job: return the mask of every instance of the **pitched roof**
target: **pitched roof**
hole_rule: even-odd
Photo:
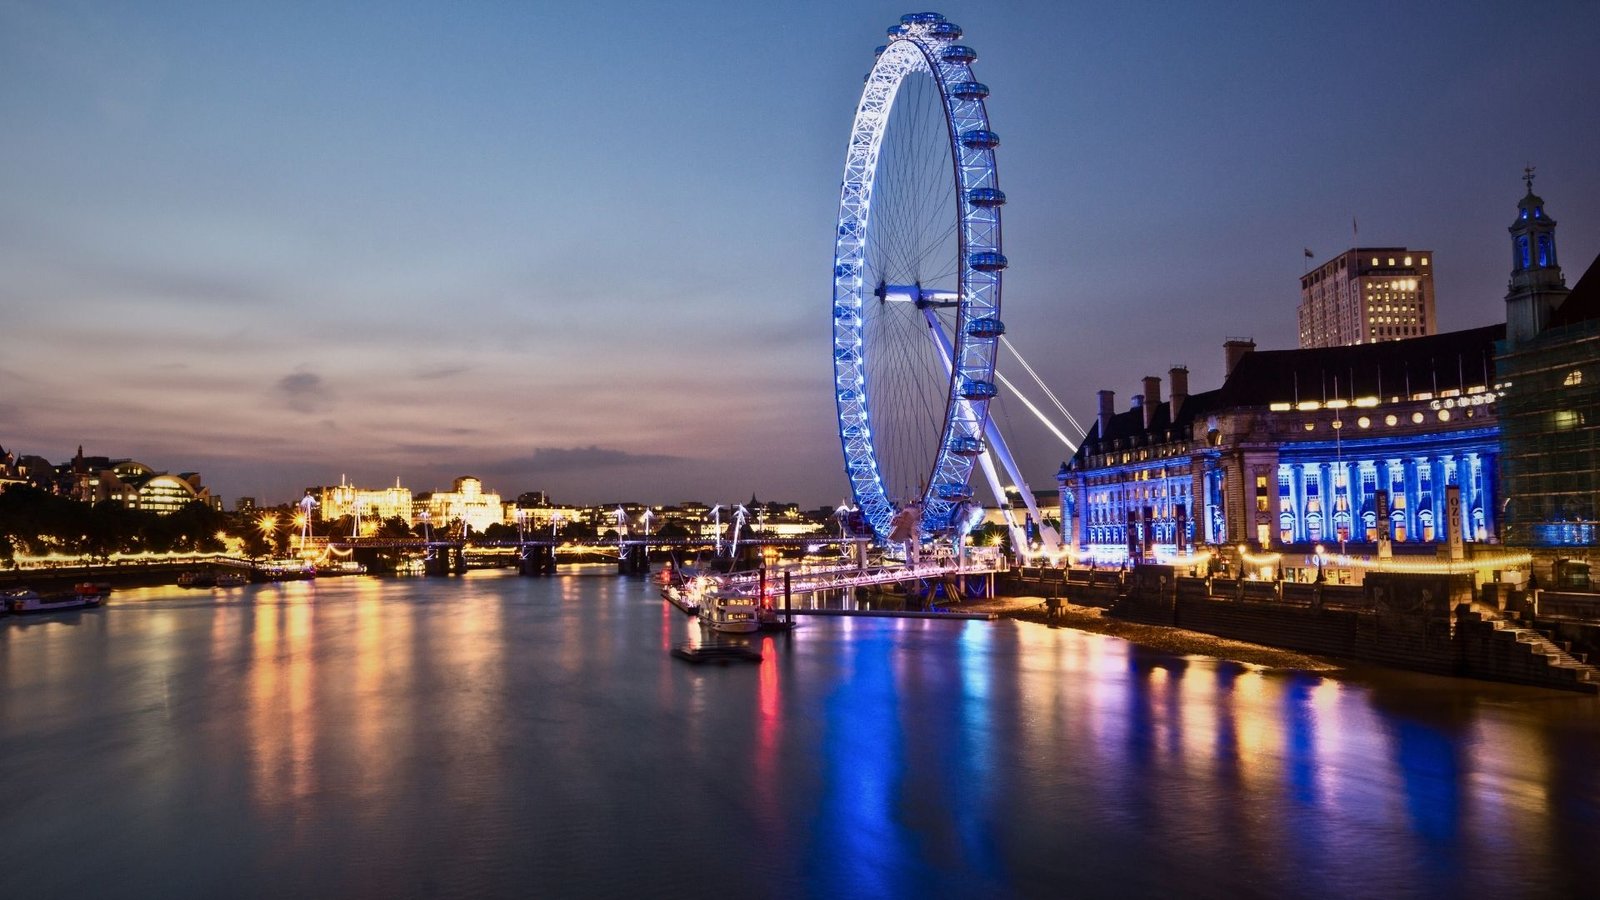
[[[1073,459],[1075,469],[1094,446],[1117,440],[1147,436],[1164,442],[1168,431],[1176,432],[1173,438],[1189,434],[1193,422],[1217,410],[1287,402],[1406,395],[1425,391],[1464,390],[1493,379],[1495,342],[1504,337],[1504,324],[1402,340],[1347,346],[1252,352],[1243,355],[1220,389],[1188,395],[1173,419],[1169,402],[1157,403],[1147,429],[1142,406],[1111,415],[1102,436],[1098,420],[1090,426]]]
[[[1504,337],[1504,323],[1404,340],[1347,346],[1254,352],[1244,355],[1224,384],[1222,402],[1225,406],[1246,406],[1364,396],[1390,396],[1476,386],[1491,378],[1494,370],[1494,343]]]
[[[1556,327],[1574,324],[1578,322],[1600,318],[1600,257],[1598,255],[1571,290],[1569,294],[1552,317],[1550,325]]]

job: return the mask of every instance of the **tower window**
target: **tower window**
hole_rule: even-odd
[[[1517,254],[1514,264],[1520,269],[1526,269],[1531,266],[1530,249],[1528,238],[1526,235],[1517,237]]]
[[[1543,267],[1554,265],[1551,236],[1547,234],[1540,234],[1537,241],[1539,265]]]

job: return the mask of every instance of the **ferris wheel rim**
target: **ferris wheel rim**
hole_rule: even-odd
[[[836,236],[833,278],[833,341],[836,411],[846,471],[855,503],[878,537],[886,538],[896,509],[884,483],[878,445],[869,414],[873,392],[868,379],[863,313],[866,294],[876,286],[865,284],[865,249],[874,224],[870,212],[884,134],[900,88],[910,74],[929,74],[938,92],[951,163],[956,215],[957,314],[948,346],[950,364],[944,411],[934,462],[916,500],[923,504],[923,530],[936,531],[946,526],[967,493],[976,460],[971,448],[981,446],[994,386],[994,366],[999,334],[1001,272],[1005,267],[1000,230],[1000,193],[993,151],[998,142],[991,129],[984,100],[989,90],[972,76],[973,51],[959,44],[960,30],[935,14],[912,14],[889,30],[889,43],[879,49],[857,107],[847,151]]]

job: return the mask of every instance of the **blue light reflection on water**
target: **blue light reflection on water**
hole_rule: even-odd
[[[1360,673],[1344,681],[1163,654],[1104,637],[1014,623],[807,620],[795,635],[761,638],[766,657],[757,667],[698,668],[670,659],[664,651],[700,632],[639,582],[602,577],[523,579],[476,574],[464,579],[385,581],[359,579],[207,593],[126,592],[106,611],[0,626],[0,837],[28,834],[31,843],[0,840],[0,896],[292,896],[638,895],[699,891],[791,896],[1027,895],[1440,896],[1571,894],[1600,874],[1593,848],[1600,844],[1600,703],[1592,698],[1394,673]]]

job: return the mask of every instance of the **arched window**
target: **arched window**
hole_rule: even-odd
[[[1517,237],[1517,254],[1514,264],[1518,269],[1525,269],[1529,268],[1531,264],[1530,257],[1530,248],[1528,239],[1526,235]]]
[[[1546,234],[1540,234],[1537,241],[1539,266],[1544,267],[1554,266],[1554,257],[1552,240],[1550,235]]]

